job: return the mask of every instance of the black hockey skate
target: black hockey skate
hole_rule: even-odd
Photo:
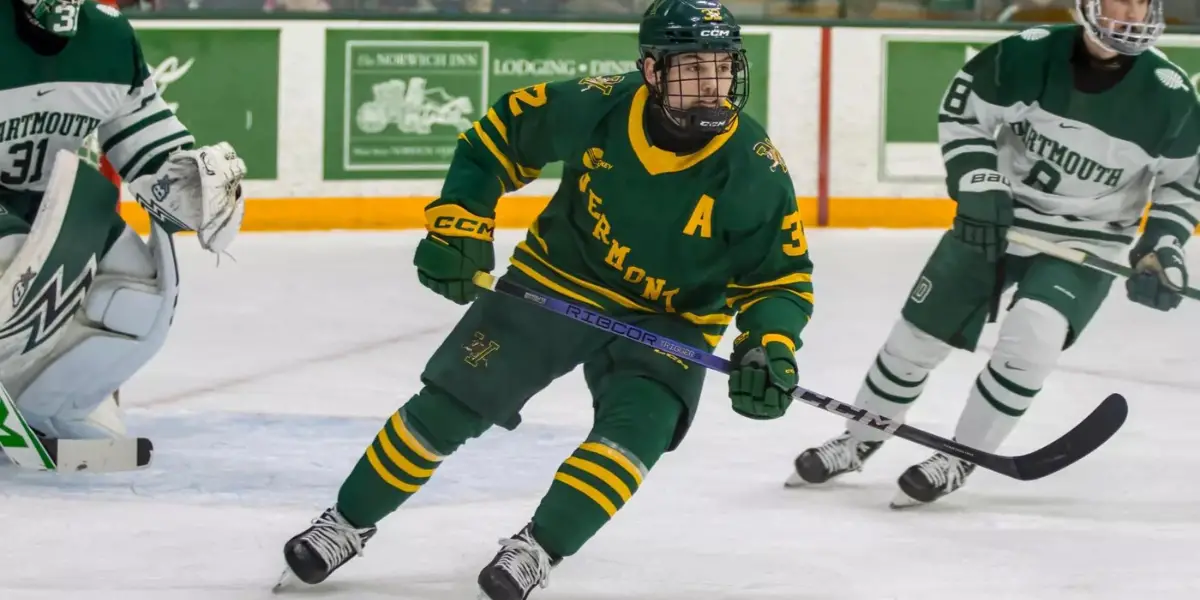
[[[835,477],[851,471],[860,471],[865,461],[879,449],[883,442],[856,442],[848,431],[816,447],[807,449],[796,457],[793,472],[784,483],[785,487],[801,487],[805,485],[823,483]]]
[[[362,554],[363,546],[378,531],[375,527],[357,528],[350,524],[334,506],[326,510],[314,521],[311,527],[290,539],[284,546],[284,556],[288,567],[276,587],[277,591],[288,584],[294,578],[310,585],[318,584],[355,556]]]
[[[938,452],[920,464],[909,467],[898,479],[899,490],[891,504],[892,508],[897,509],[931,503],[963,486],[967,478],[974,470],[976,465]]]
[[[525,600],[536,586],[547,587],[550,570],[560,562],[561,558],[553,557],[532,537],[532,522],[511,538],[499,540],[502,548],[493,559],[480,573],[477,580],[480,590],[478,600]]]

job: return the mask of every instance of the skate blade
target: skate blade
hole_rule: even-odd
[[[272,594],[279,594],[293,587],[299,580],[291,570],[290,568],[285,568],[272,590]]]
[[[785,480],[783,484],[783,488],[792,489],[806,487],[812,484],[801,478],[799,474],[793,470],[793,471]]]
[[[898,490],[888,506],[895,510],[903,510],[926,505],[927,503],[912,498],[901,490]]]

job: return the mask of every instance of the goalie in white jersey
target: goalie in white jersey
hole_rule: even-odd
[[[0,257],[0,361],[0,378],[30,426],[48,438],[83,439],[125,437],[125,427],[111,395],[157,352],[166,339],[176,304],[178,282],[171,233],[195,229],[201,247],[221,253],[240,229],[244,204],[240,185],[246,167],[227,144],[195,148],[194,139],[160,97],[130,23],[115,9],[82,0],[0,0],[0,57]],[[94,168],[77,160],[83,138],[96,131],[102,150],[153,220],[147,244],[117,214],[118,190]]]
[[[952,78],[937,115],[949,193],[958,205],[952,229],[943,236],[917,279],[898,320],[867,373],[854,405],[900,421],[921,393],[930,372],[956,348],[973,351],[986,321],[996,318],[1002,291],[1017,286],[988,364],[970,386],[953,438],[989,453],[998,450],[1052,372],[1062,351],[1076,342],[1112,288],[1112,276],[1006,244],[1008,228],[1114,259],[1127,258],[1140,274],[1125,283],[1128,299],[1163,311],[1177,307],[1188,278],[1182,248],[1200,221],[1200,162],[1200,107],[1188,76],[1152,47],[1164,29],[1161,0],[1077,0],[1076,25],[1031,28],[991,45],[974,57]],[[850,420],[844,433],[797,456],[788,486],[812,485],[857,469],[880,448],[885,435]],[[974,465],[939,453],[903,472],[893,508],[931,502],[963,485]],[[1150,215],[1144,232],[1129,251],[1148,203]]]

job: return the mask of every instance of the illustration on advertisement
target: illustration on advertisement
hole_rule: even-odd
[[[345,45],[344,116],[342,166],[346,171],[390,171],[442,169],[448,168],[460,132],[470,127],[480,110],[487,106],[488,42],[446,41],[355,40]]]

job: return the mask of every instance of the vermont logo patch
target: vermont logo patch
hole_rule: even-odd
[[[581,79],[578,83],[585,87],[580,91],[586,91],[590,89],[594,89],[599,91],[606,96],[612,92],[614,86],[626,77],[623,75],[603,75],[601,76],[593,76]]]
[[[780,168],[783,173],[787,173],[788,169],[779,150],[773,144],[769,138],[755,144],[754,149],[755,154],[759,156],[764,157],[772,161],[770,169],[773,172]]]

